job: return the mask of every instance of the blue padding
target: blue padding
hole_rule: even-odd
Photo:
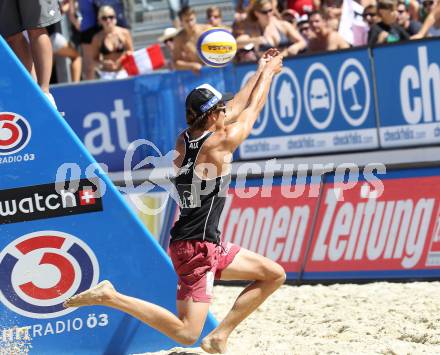
[[[14,146],[17,152],[0,154],[0,202],[4,209],[5,201],[21,203],[21,209],[11,213],[7,218],[0,216],[0,265],[3,261],[12,267],[0,269],[0,324],[2,329],[30,326],[32,339],[32,354],[131,354],[170,348],[178,345],[165,336],[124,313],[104,307],[86,307],[57,314],[58,309],[47,307],[60,304],[72,291],[84,289],[100,280],[109,279],[123,293],[149,301],[176,312],[176,278],[169,257],[137,218],[106,175],[99,169],[89,169],[95,161],[65,120],[54,109],[8,47],[5,41],[0,37],[0,112],[7,112],[0,122],[0,147]],[[105,104],[94,96],[96,90],[100,88],[99,97],[112,96],[113,101],[123,97],[128,108],[132,93],[119,92],[110,85],[86,84],[78,87],[58,88],[60,106],[77,107],[79,113],[85,107],[94,112],[106,110]],[[82,179],[83,186],[99,187],[104,194],[101,200],[96,193],[92,201],[86,194],[94,192],[84,187],[68,189],[63,182],[69,178],[73,180]],[[149,90],[156,90],[161,80],[152,78],[148,83],[141,78],[135,83],[139,95],[147,99]],[[69,206],[64,204],[52,185],[55,181],[62,182],[60,190],[69,195]],[[210,314],[202,335],[212,330],[217,323]],[[73,167],[67,178],[58,169],[66,163]],[[133,82],[119,82],[115,87],[133,88]],[[30,134],[29,142],[19,140],[26,128]],[[93,123],[102,123],[109,119],[97,114]],[[6,302],[3,295],[13,292],[18,296]],[[52,198],[36,201],[34,196],[49,196],[47,191],[51,191]],[[21,299],[34,306],[25,310],[21,308]],[[27,202],[16,201],[21,194],[29,196]],[[132,132],[141,129],[133,118]],[[171,139],[172,133],[162,131],[164,138]],[[20,122],[28,122],[28,128],[18,126]],[[74,114],[69,113],[69,123],[75,120]],[[29,291],[21,290],[26,283]],[[81,122],[75,128],[81,129]]]

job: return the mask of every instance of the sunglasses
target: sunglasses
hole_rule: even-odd
[[[115,15],[110,15],[108,16],[102,16],[101,19],[102,21],[113,20],[115,19]]]
[[[374,13],[366,13],[362,15],[364,19],[365,18],[370,17],[374,17],[378,14]]]
[[[271,8],[272,9],[262,10],[257,11],[262,14],[267,15],[271,13],[272,13],[273,9]]]
[[[432,6],[434,3],[434,1],[425,1],[421,4],[423,4],[423,6]]]
[[[405,10],[397,10],[398,13],[401,14],[405,13],[407,11]]]

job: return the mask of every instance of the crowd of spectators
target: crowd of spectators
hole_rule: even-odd
[[[284,57],[305,53],[337,50],[362,45],[375,45],[427,37],[440,36],[440,0],[236,0],[233,4],[235,11],[233,23],[224,24],[221,7],[207,7],[205,19],[198,19],[190,0],[168,0],[172,27],[166,28],[162,36],[158,38],[167,59],[166,68],[172,70],[190,70],[197,74],[203,66],[196,50],[197,39],[203,31],[211,27],[224,27],[230,29],[237,41],[237,54],[234,60],[239,63],[257,61],[260,55],[270,47],[277,47]],[[48,94],[48,67],[52,65],[52,55],[70,58],[71,80],[111,79],[127,77],[122,65],[124,57],[133,53],[133,42],[128,24],[124,14],[123,0],[46,0],[50,3],[58,2],[60,14],[64,14],[70,26],[70,38],[66,39],[55,25],[62,15],[56,15],[53,20],[43,26],[35,26],[36,20],[32,20],[29,26],[13,27],[6,15],[14,2],[19,12],[19,4],[25,4],[24,0],[0,0],[0,32],[39,83],[43,91]],[[147,0],[143,1],[147,9],[151,8]],[[48,38],[53,48],[49,52]]]

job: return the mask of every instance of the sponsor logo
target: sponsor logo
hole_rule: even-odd
[[[97,284],[99,276],[99,268],[96,256],[87,244],[73,235],[57,231],[39,231],[22,236],[6,246],[0,254],[0,301],[9,309],[21,315],[32,318],[52,318],[61,316],[73,311],[73,308],[65,309],[62,304],[64,300]]]
[[[272,113],[276,123],[282,132],[289,133],[295,130],[299,122],[302,107],[300,86],[297,78],[294,72],[285,66],[280,74],[275,77],[270,97],[270,104],[272,109]]]
[[[93,179],[83,179],[72,183],[78,183],[78,187],[76,190],[70,189],[57,189],[55,183],[49,184],[3,190],[0,191],[0,224],[5,224],[70,215],[91,212],[102,211],[102,200],[97,180]],[[94,185],[94,189],[88,185]]]
[[[369,191],[369,186],[364,184],[357,184],[356,188],[347,193],[344,202],[338,201],[339,189],[330,185],[324,192],[313,240],[313,244],[310,260],[309,271],[326,271],[330,267],[334,270],[384,270],[419,269],[429,266],[440,266],[440,261],[437,254],[438,244],[437,240],[438,228],[434,230],[437,220],[439,178],[429,178],[384,180],[384,193],[379,199],[376,194]],[[417,189],[412,188],[417,185]]]
[[[268,257],[282,264],[288,272],[298,272],[306,243],[311,231],[311,222],[313,218],[313,213],[317,205],[317,198],[309,198],[305,192],[301,197],[287,198],[282,196],[281,189],[292,190],[311,189],[310,185],[296,186],[285,185],[272,187],[272,193],[270,197],[266,198],[257,195],[252,200],[252,204],[249,204],[248,199],[238,198],[236,190],[231,189],[226,201],[219,227],[222,232],[223,241],[233,243]]]
[[[23,117],[15,113],[9,112],[0,112],[0,155],[9,155],[17,152],[21,150],[26,147],[30,139],[31,135],[31,128],[27,120]]]
[[[266,256],[282,264],[288,272],[298,272],[305,257],[305,251],[310,239],[311,243],[307,258],[306,272],[315,272],[370,270],[400,270],[436,268],[440,267],[440,210],[439,206],[440,178],[435,177],[383,180],[384,186],[382,194],[364,181],[355,183],[349,191],[344,192],[344,199],[340,198],[343,192],[338,183],[325,185],[316,218],[314,212],[318,207],[318,198],[311,193],[317,186],[305,184],[272,186],[270,197],[264,197],[264,187],[259,188],[250,205],[247,198],[240,198],[239,188],[231,189],[219,224],[224,242],[231,242]],[[248,187],[247,193],[251,192],[252,187]],[[418,185],[417,189],[409,188]],[[287,198],[289,191],[292,196]]]
[[[430,123],[434,121],[440,121],[440,101],[437,99],[440,94],[440,68],[433,58],[435,56],[428,57],[428,46],[421,46],[417,48],[418,66],[412,65],[406,65],[400,74],[400,100],[401,108],[405,121],[409,124]]]

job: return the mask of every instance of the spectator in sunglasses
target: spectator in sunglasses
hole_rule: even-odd
[[[241,21],[245,20],[254,0],[235,0],[233,1],[235,8],[235,12],[234,17],[235,21]],[[274,9],[278,9],[278,1],[276,0],[270,0],[271,3]]]
[[[416,34],[420,31],[422,24],[418,21],[412,20],[409,13],[405,2],[400,0],[397,6],[397,22],[400,26],[404,28],[409,35],[412,36]]]
[[[270,0],[255,0],[252,5],[245,20],[234,28],[237,36],[237,43],[239,49],[252,42],[260,55],[270,48],[277,48],[283,57],[295,55],[306,48],[306,42],[292,24],[279,18],[275,14],[275,9]]]
[[[98,12],[98,21],[102,27],[102,30],[97,33],[93,38],[92,43],[92,48],[93,58],[97,66],[101,79],[105,79],[109,80],[126,78],[128,76],[121,63],[124,56],[133,51],[133,44],[131,34],[127,29],[116,25],[117,22],[115,10],[109,6],[102,6]]]
[[[165,29],[163,33],[158,39],[158,41],[162,43],[166,50],[165,49],[166,61],[166,67],[171,70],[175,69],[171,60],[172,55],[174,48],[174,39],[179,32],[179,30],[173,27],[170,27]]]
[[[392,43],[410,39],[409,34],[401,26],[397,24],[397,16],[396,5],[393,0],[380,0],[377,5],[378,13],[380,17],[380,21],[372,26],[369,32],[368,41],[368,45],[372,46],[372,45],[384,43]]]
[[[368,26],[369,30],[378,20],[377,17],[377,10],[375,5],[368,5],[368,6],[364,8],[364,11],[362,15],[364,21]]]
[[[206,12],[207,24],[212,26],[215,27],[221,27],[222,25],[222,13],[220,8],[216,6],[212,6],[207,8]]]
[[[256,62],[257,62],[258,58],[258,54],[256,53],[254,43],[250,43],[245,46],[237,51],[235,58],[235,62],[237,63]]]
[[[304,15],[303,15],[298,19],[297,26],[298,30],[303,38],[304,38],[308,44],[308,42],[311,36],[311,30],[307,14]]]
[[[312,31],[308,44],[308,48],[310,52],[329,51],[341,49],[348,48],[351,46],[342,38],[340,34],[328,26],[327,21],[323,14],[319,11],[315,11],[309,14],[309,24]]]

